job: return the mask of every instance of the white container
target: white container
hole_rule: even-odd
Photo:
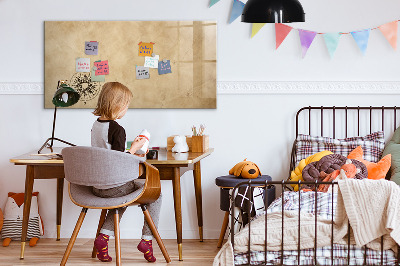
[[[137,149],[136,154],[145,154],[147,152],[149,145],[150,137],[150,133],[145,129],[143,129],[141,133],[137,136],[140,138],[145,138],[146,140],[146,141],[142,147],[138,150]]]

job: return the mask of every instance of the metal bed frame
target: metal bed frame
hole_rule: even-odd
[[[344,121],[340,122],[344,123],[345,137],[348,137],[349,113],[356,112],[357,118],[357,136],[360,136],[360,112],[369,112],[369,130],[372,134],[373,116],[376,112],[381,112],[381,130],[384,131],[385,127],[385,114],[388,111],[393,112],[393,130],[396,129],[397,112],[400,108],[396,107],[371,107],[373,106],[365,107],[338,107],[334,106],[330,107],[310,107],[302,107],[296,114],[296,139],[299,134],[299,126],[300,114],[304,111],[308,111],[308,134],[311,135],[312,128],[311,123],[311,114],[313,110],[319,111],[320,119],[320,136],[324,136],[324,110],[330,110],[332,120],[333,138],[336,138],[336,112],[344,112]],[[313,182],[295,181],[253,181],[251,180],[243,182],[235,186],[232,192],[233,196],[239,187],[246,186],[256,186],[264,189],[266,197],[268,199],[268,187],[272,185],[281,186],[282,194],[287,190],[291,190],[289,185],[294,184],[299,185],[303,184],[310,185],[315,185],[314,191],[317,192],[318,186],[326,184],[332,185],[332,191],[338,183],[336,181],[328,182],[323,182],[317,181]],[[265,201],[265,238],[264,261],[258,265],[272,265],[267,263],[267,234],[268,230],[267,207],[267,201]],[[232,196],[231,205],[231,224],[230,241],[234,249],[234,219],[235,215],[234,200]],[[307,265],[318,265],[316,253],[317,243],[317,215],[315,215],[315,231],[313,264]],[[251,265],[251,251],[250,247],[251,239],[251,220],[250,218],[248,223],[249,231],[249,241],[247,247],[247,265]],[[334,261],[333,238],[333,230],[334,218],[333,214],[334,208],[333,204],[334,194],[332,193],[332,217],[331,226],[332,230],[331,247],[331,256],[332,266]],[[283,265],[284,237],[284,219],[282,215],[282,224],[280,258],[280,265]],[[296,156],[295,151],[296,140],[293,145],[291,156],[289,176],[291,171],[296,168],[295,161]],[[350,226],[349,224],[347,238],[347,265],[350,265]],[[299,230],[298,236],[297,265],[305,265],[300,263],[300,256],[301,252],[300,245],[301,239]],[[380,265],[384,265],[383,256],[383,235],[381,238],[381,248]],[[398,251],[395,265],[400,265],[400,246],[397,245]],[[367,261],[366,246],[363,246],[364,252],[364,261],[363,265],[367,265]],[[315,213],[317,213],[317,201],[318,203],[317,193],[315,193]],[[299,216],[298,225],[300,228],[300,203],[298,212]],[[282,212],[284,212],[284,197],[282,197]],[[299,200],[301,203],[301,193],[299,189]],[[250,188],[250,199],[253,192]]]

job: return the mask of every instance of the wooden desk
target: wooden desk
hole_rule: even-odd
[[[182,221],[181,198],[180,178],[187,170],[193,170],[194,185],[197,211],[200,241],[203,241],[203,227],[202,204],[201,179],[201,174],[200,161],[212,153],[214,149],[210,149],[203,153],[189,153],[177,154],[161,149],[157,160],[147,160],[147,162],[158,168],[161,180],[171,180],[173,184],[173,191],[175,215],[179,260],[182,260]],[[34,179],[44,179],[57,178],[57,240],[60,240],[60,235],[62,208],[64,179],[63,160],[54,156],[44,156],[36,155],[37,151],[32,152],[10,159],[10,162],[16,165],[26,165],[25,193],[21,242],[21,253],[20,258],[24,259],[24,252],[25,248],[28,223]],[[61,148],[54,148],[54,151],[60,153]],[[44,150],[43,153],[51,152]]]

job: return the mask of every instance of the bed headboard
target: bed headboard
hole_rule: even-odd
[[[312,106],[300,108],[296,115],[296,137],[300,134],[306,134],[316,136],[323,136],[335,138],[344,138],[348,137],[361,136],[377,131],[383,131],[386,140],[390,138],[392,134],[399,124],[397,120],[399,116],[397,114],[400,108],[395,106],[389,107],[384,106],[378,107],[372,106],[366,107],[356,106],[331,106],[327,107],[321,106],[318,107]],[[296,167],[295,162],[295,144],[294,142],[291,157],[290,172]]]

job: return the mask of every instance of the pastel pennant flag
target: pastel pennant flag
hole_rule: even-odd
[[[275,23],[276,41],[276,49],[278,49],[278,48],[290,32],[292,29],[293,28],[284,24],[279,23]]]
[[[370,33],[370,29],[368,29],[364,30],[351,32],[352,35],[357,44],[361,51],[363,55],[365,54],[368,44],[369,37]]]
[[[337,48],[339,41],[340,38],[342,34],[338,33],[324,33],[323,36],[329,53],[331,57],[332,58]]]
[[[301,41],[302,51],[302,57],[304,58],[307,52],[315,37],[317,33],[317,32],[310,31],[299,29],[300,43]]]
[[[378,27],[393,48],[395,51],[397,47],[397,37],[398,25],[398,21],[392,21],[394,22],[387,23]]]
[[[210,0],[209,7],[211,7],[215,4],[221,0]]]
[[[252,33],[251,38],[253,38],[266,23],[252,23]]]
[[[233,0],[233,4],[231,14],[229,21],[229,23],[231,23],[239,17],[242,13],[243,9],[245,5],[244,3],[238,0]]]

